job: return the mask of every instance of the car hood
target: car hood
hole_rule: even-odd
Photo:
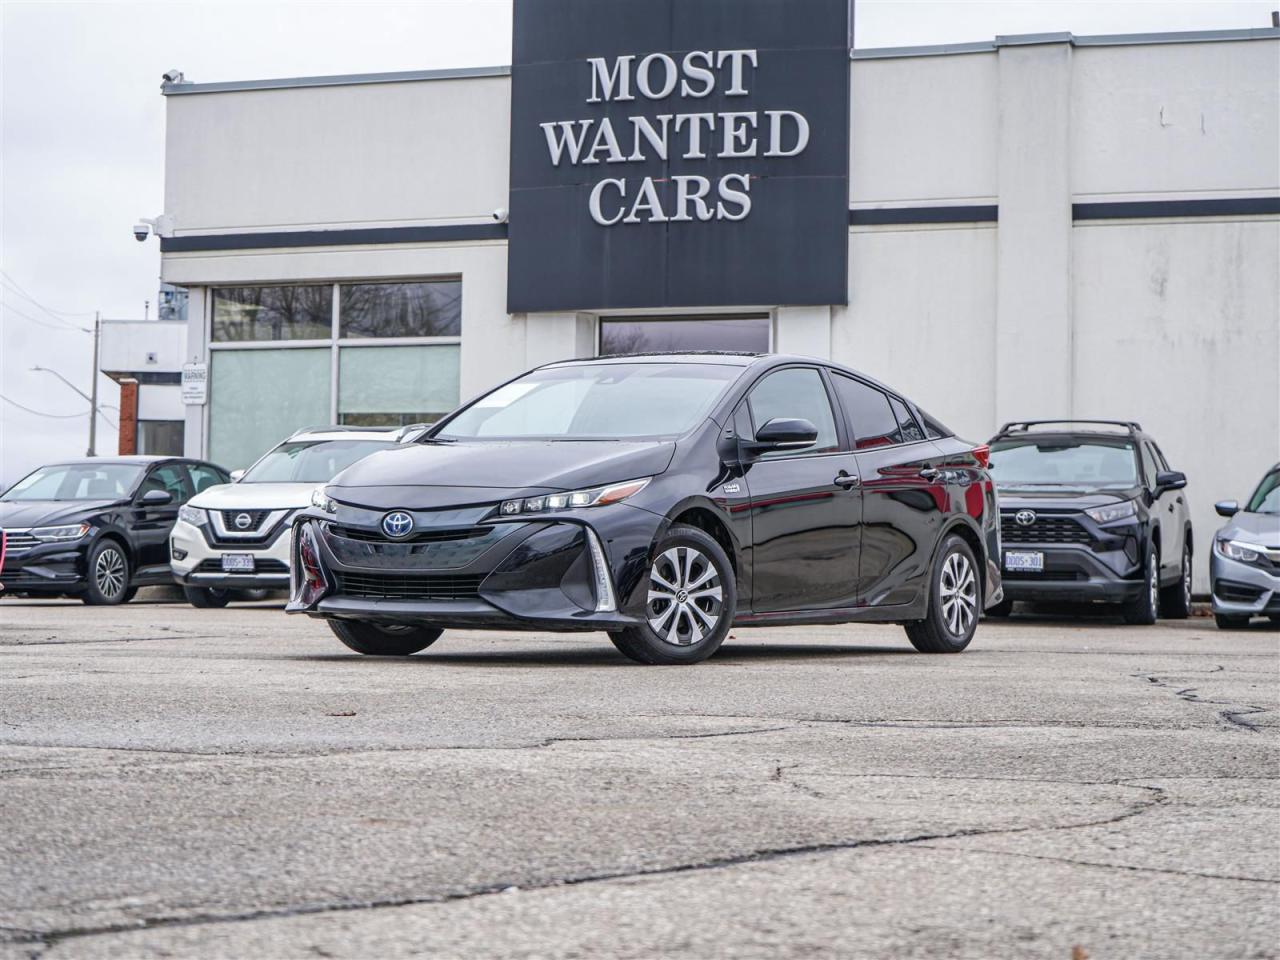
[[[337,501],[375,507],[423,509],[492,501],[512,496],[571,490],[659,474],[667,469],[676,448],[670,441],[457,441],[448,443],[411,444],[374,453],[341,472],[325,490]]]
[[[241,482],[210,487],[202,491],[189,501],[190,506],[208,509],[291,509],[310,506],[312,493],[316,490],[323,487],[323,483],[247,483]]]
[[[1270,548],[1280,548],[1280,517],[1270,514],[1242,512],[1233,516],[1230,521],[1218,531],[1218,537],[1237,540]]]
[[[1101,490],[1082,487],[1000,487],[997,482],[998,501],[1001,509],[1064,510],[1081,511],[1137,498],[1139,492],[1138,488]]]
[[[126,501],[118,500],[79,501],[14,501],[0,502],[0,529],[18,529],[79,521],[86,516]]]

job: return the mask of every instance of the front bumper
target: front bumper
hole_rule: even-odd
[[[179,584],[217,589],[286,589],[289,584],[289,524],[281,521],[276,528],[258,542],[228,543],[219,542],[207,529],[179,520],[171,530],[171,570]],[[254,558],[254,572],[228,573],[222,570],[222,557],[227,554],[248,554]]]
[[[1003,547],[1006,555],[1010,550],[1040,552],[1044,554],[1044,571],[1036,573],[1003,570],[1004,598],[1019,601],[1093,601],[1117,603],[1132,600],[1143,591],[1142,568],[1140,564],[1130,564],[1127,555],[1122,551],[1101,554],[1086,546],[1020,543]],[[1001,566],[1006,565],[1002,554]]]
[[[1213,613],[1227,616],[1280,616],[1280,572],[1273,572],[1260,566],[1222,557],[1214,547],[1211,555],[1210,568]]]
[[[6,552],[3,571],[0,571],[0,580],[7,592],[25,592],[56,595],[82,592],[86,585],[86,558],[93,542],[91,535],[75,541],[49,542],[33,542],[31,538],[22,536],[26,531],[12,531],[13,536]]]
[[[414,512],[414,534],[406,541],[391,541],[378,529],[383,513],[342,506],[334,518],[312,510],[294,521],[290,555],[293,575],[287,612],[321,617],[441,627],[568,630],[614,630],[639,623],[644,601],[640,586],[655,533],[666,521],[647,511],[622,504],[505,522],[489,517],[489,507]],[[311,589],[299,553],[299,538],[310,538],[323,588]]]

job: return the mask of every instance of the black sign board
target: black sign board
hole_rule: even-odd
[[[517,312],[708,306],[846,304],[847,300],[849,69],[849,0],[515,0],[512,81],[508,309]]]

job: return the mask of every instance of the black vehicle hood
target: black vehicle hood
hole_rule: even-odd
[[[1056,486],[1039,488],[1033,487],[1002,487],[997,483],[999,506],[1004,509],[1085,510],[1137,498],[1141,492],[1139,488],[1101,490],[1097,488]]]
[[[422,509],[491,501],[510,495],[531,495],[584,488],[663,473],[670,463],[676,446],[671,441],[458,441],[446,443],[411,444],[374,453],[338,474],[325,490],[337,501],[376,507]]]
[[[118,500],[78,501],[0,501],[0,529],[26,528],[75,522],[122,502]]]

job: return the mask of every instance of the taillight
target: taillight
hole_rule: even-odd
[[[987,444],[983,444],[976,447],[972,450],[972,454],[980,468],[986,469],[989,465],[990,457],[990,446]]]

